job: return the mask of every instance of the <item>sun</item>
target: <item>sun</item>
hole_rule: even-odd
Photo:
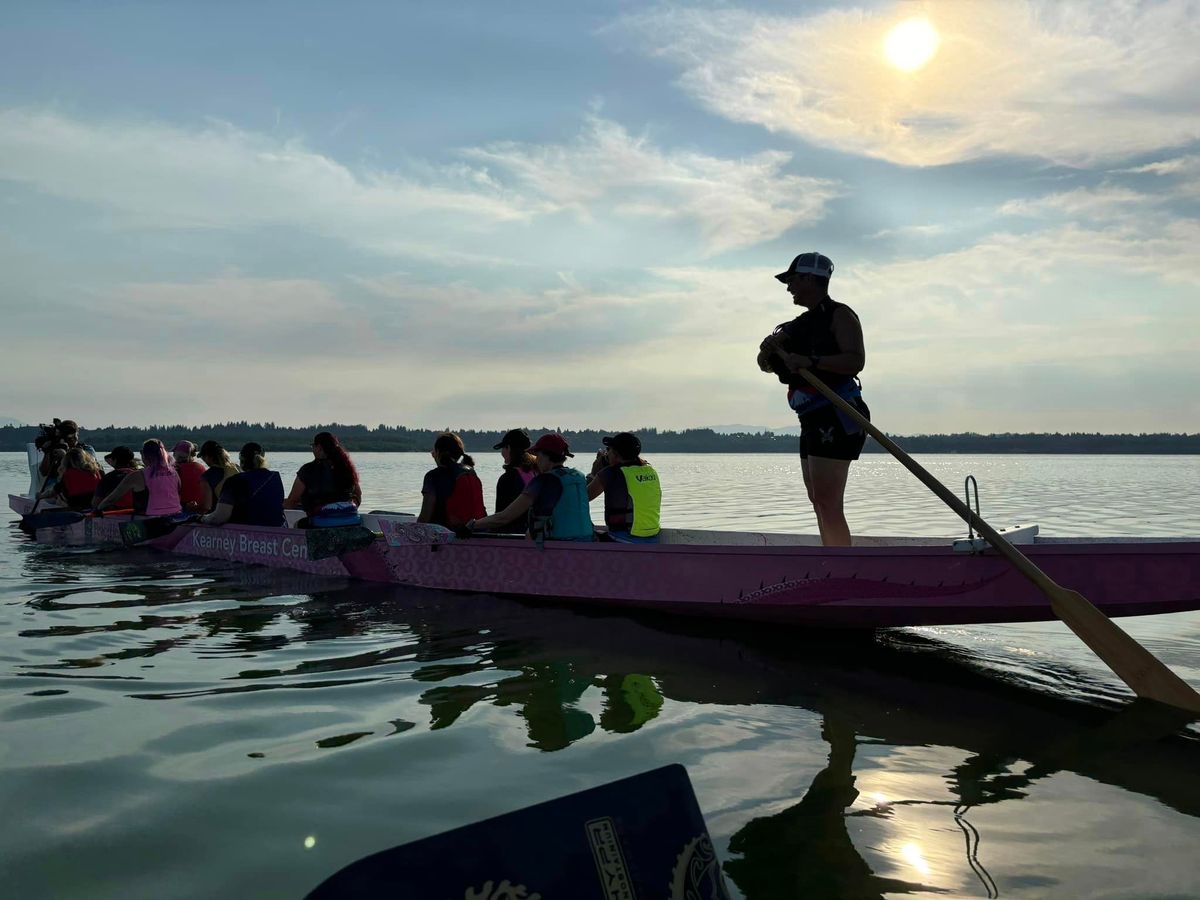
[[[897,68],[906,71],[914,71],[925,65],[936,54],[940,41],[939,35],[928,19],[914,18],[903,21],[892,28],[887,35],[884,44],[885,53],[890,63]]]

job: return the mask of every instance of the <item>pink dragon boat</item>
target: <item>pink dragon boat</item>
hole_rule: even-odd
[[[695,616],[839,628],[862,628],[1054,620],[1054,615],[1044,595],[978,539],[906,537],[857,537],[852,548],[825,548],[811,535],[664,529],[659,545],[557,542],[540,545],[519,536],[476,536],[465,540],[438,526],[417,524],[409,514],[372,513],[363,522],[376,536],[364,546],[331,555],[327,546],[314,553],[314,533],[291,528],[209,527],[186,524],[143,544],[158,551],[417,587],[674,613]],[[1077,538],[1040,536],[1036,525],[1024,525],[1001,532],[1056,582],[1080,592],[1109,616],[1158,614],[1200,609],[1200,538]],[[93,518],[36,531],[40,543],[75,545],[120,545],[124,517]],[[19,513],[29,509],[29,498],[10,496],[10,506]]]

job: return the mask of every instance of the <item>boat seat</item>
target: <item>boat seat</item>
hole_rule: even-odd
[[[999,534],[1012,544],[1017,545],[1026,545],[1036,543],[1036,537],[1039,531],[1039,525],[1034,523],[1011,526],[997,530]],[[960,552],[979,552],[989,547],[988,541],[982,537],[962,538],[953,541],[953,550]]]

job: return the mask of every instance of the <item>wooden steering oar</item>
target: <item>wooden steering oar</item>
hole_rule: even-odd
[[[853,406],[807,369],[800,369],[795,372],[860,426],[956,513],[984,537],[993,548],[1047,596],[1055,614],[1138,696],[1200,714],[1200,694],[1078,592],[1061,587],[876,427]]]

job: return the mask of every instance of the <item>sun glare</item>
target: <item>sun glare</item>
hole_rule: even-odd
[[[904,71],[914,71],[925,65],[937,51],[940,41],[937,31],[927,19],[915,18],[901,22],[891,29],[884,42],[885,53],[891,64]]]

